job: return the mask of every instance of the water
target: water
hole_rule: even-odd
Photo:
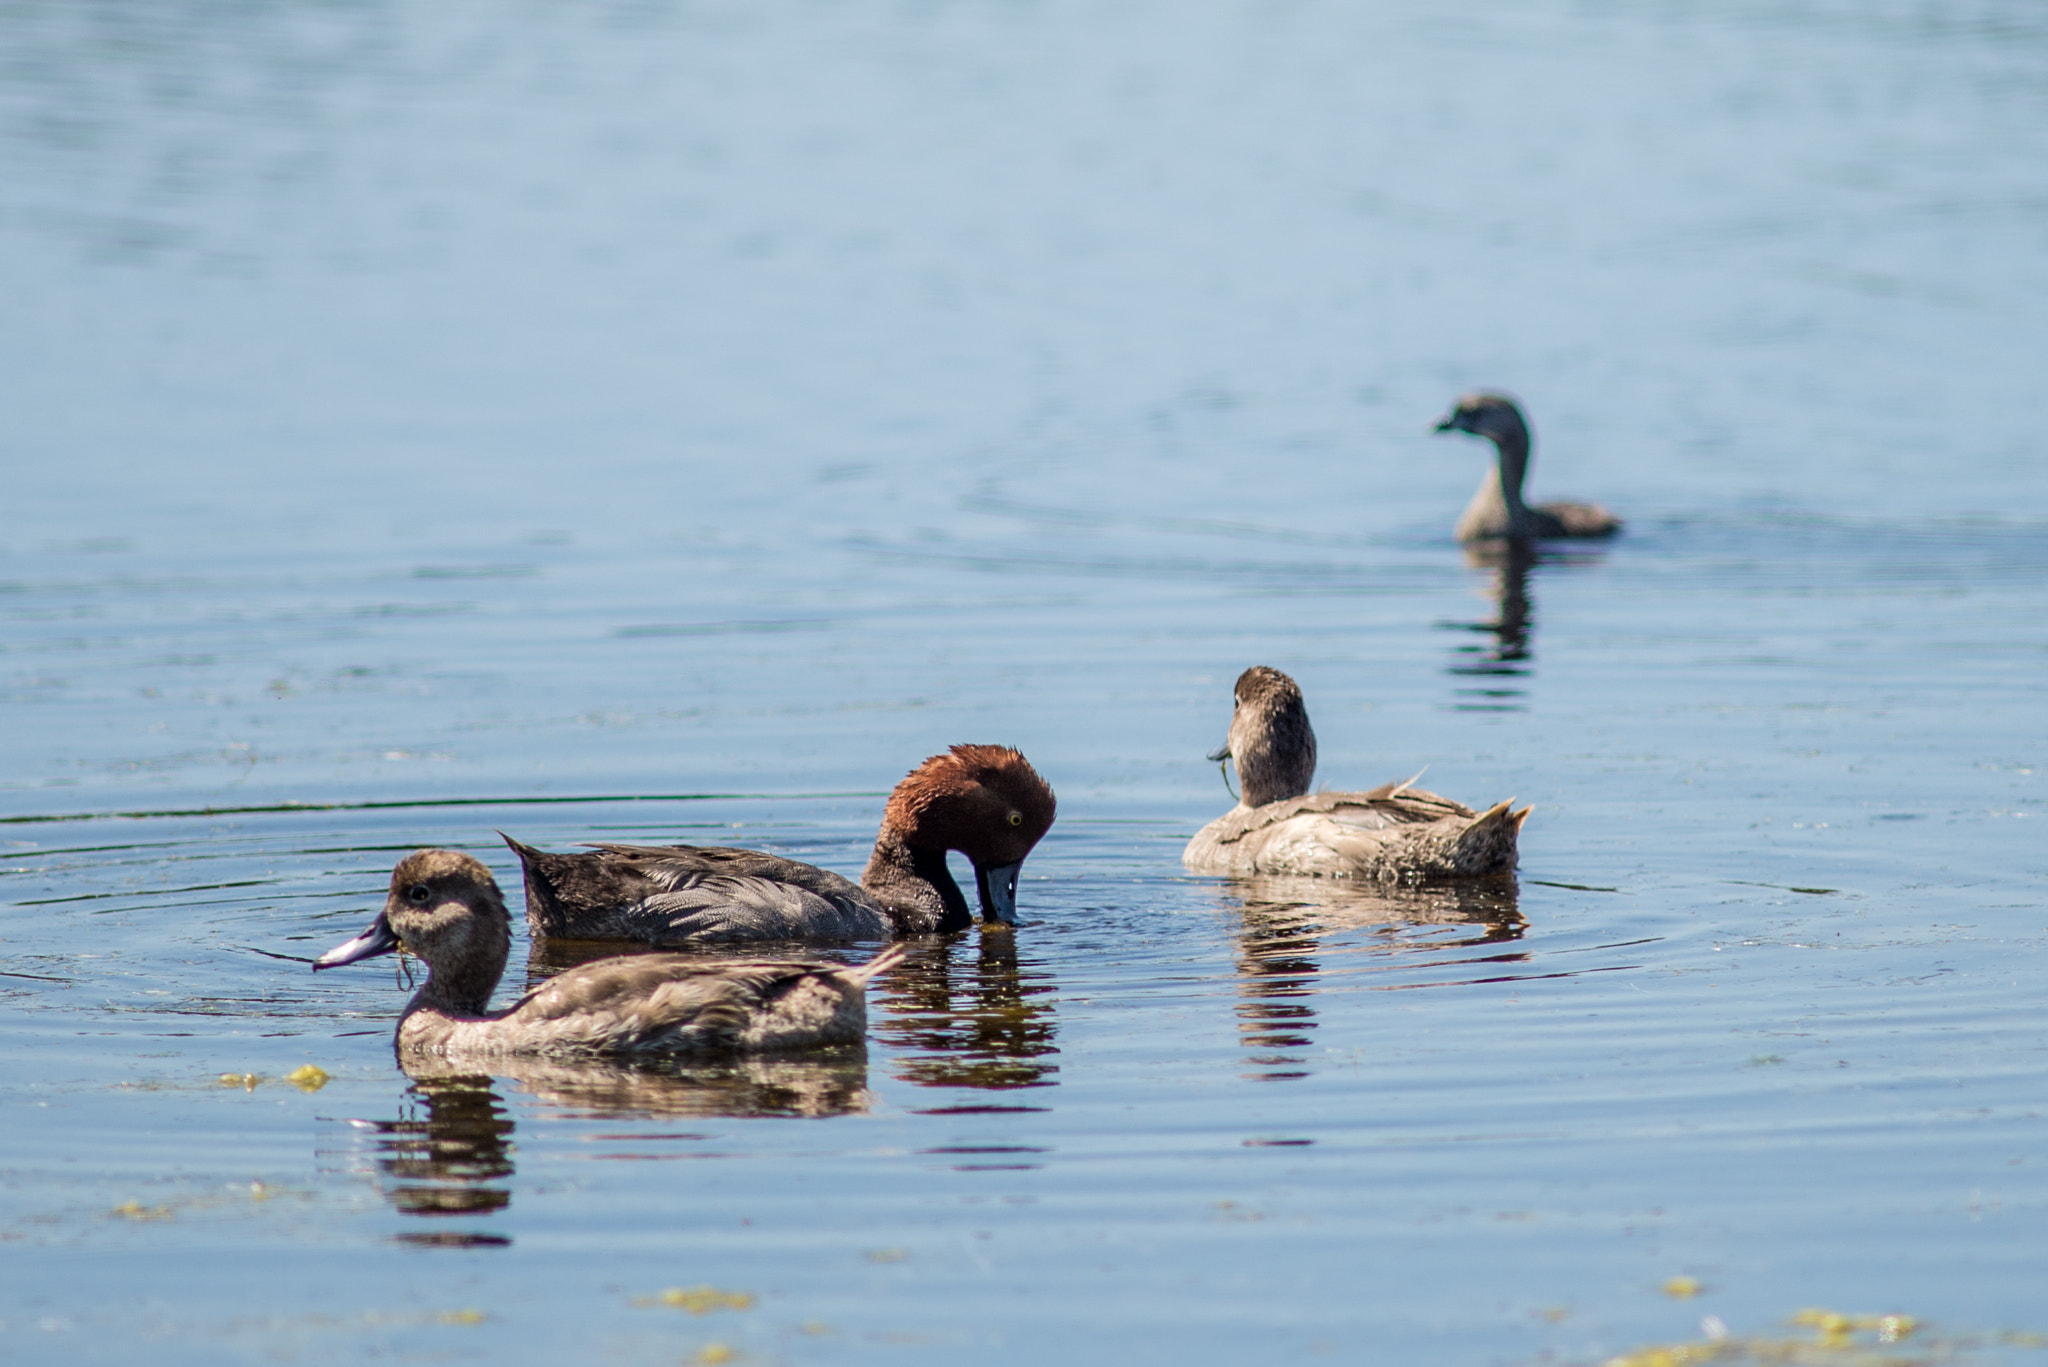
[[[2047,284],[2048,24],[2025,4],[1350,5],[1296,3],[514,6],[15,4],[0,12],[0,385],[8,517],[0,527],[0,1011],[8,1124],[0,1155],[0,1358],[25,1361],[676,1360],[1586,1362],[1702,1331],[1777,1335],[1801,1306],[1916,1314],[1935,1354],[2027,1363],[2045,1276],[2043,682],[2048,646],[2048,491],[2032,422]],[[517,1068],[493,1077],[407,1077],[387,1049],[401,988],[375,966],[313,978],[295,961],[361,928],[399,852],[449,843],[512,872],[494,828],[556,848],[598,837],[755,843],[857,874],[888,787],[918,759],[960,739],[1018,743],[1060,792],[1061,820],[1026,866],[1017,934],[926,945],[878,988],[866,1055],[660,1070]],[[1303,682],[1330,784],[1408,776],[1468,802],[1533,801],[1517,889],[1387,894],[1185,877],[1177,849],[1229,800],[1211,765],[1236,671],[1259,662]],[[1621,542],[1516,568],[1467,564],[1447,536],[1483,456],[1426,426],[1472,384],[1513,386],[1535,418],[1537,495],[1595,496],[1630,519]],[[518,945],[507,991],[549,970]]]

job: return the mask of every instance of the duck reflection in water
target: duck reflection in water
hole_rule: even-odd
[[[1250,1079],[1283,1081],[1310,1076],[1317,1018],[1312,1002],[1327,957],[1359,954],[1397,956],[1396,962],[1346,964],[1346,974],[1418,967],[1414,955],[1454,952],[1456,964],[1520,962],[1529,957],[1521,950],[1467,957],[1462,951],[1518,941],[1527,930],[1512,877],[1445,885],[1414,886],[1308,877],[1259,876],[1226,880],[1217,889],[1226,909],[1234,914],[1239,1000],[1236,1011]]]
[[[1486,574],[1479,594],[1493,605],[1492,617],[1478,622],[1446,621],[1438,624],[1442,629],[1468,633],[1477,638],[1454,647],[1454,659],[1445,669],[1449,675],[1474,681],[1457,689],[1456,709],[1463,711],[1524,711],[1526,690],[1519,681],[1533,673],[1534,604],[1530,585],[1537,567],[1595,565],[1605,559],[1604,550],[1541,548],[1531,542],[1498,540],[1468,544],[1462,549],[1467,565]]]
[[[401,1215],[436,1218],[489,1216],[511,1205],[508,1181],[514,1171],[511,1140],[514,1125],[487,1075],[452,1074],[414,1082],[403,1114],[397,1120],[355,1123],[376,1133],[377,1165],[386,1198]],[[475,1247],[508,1245],[509,1237],[470,1231],[423,1230],[401,1232],[398,1241],[425,1246]]]
[[[1028,956],[1020,962],[1014,933],[984,933],[973,947],[951,940],[914,949],[909,958],[874,989],[882,1009],[873,1032],[909,1053],[901,1063],[902,1077],[918,1085],[1003,1090],[1056,1085],[1056,1025],[1052,1005],[1055,985],[1042,960]]]
[[[491,1075],[464,1071],[464,1065],[429,1055],[402,1060],[412,1085],[404,1114],[392,1121],[356,1122],[376,1134],[376,1165],[387,1201],[402,1215],[436,1219],[491,1216],[511,1206],[515,1125],[498,1087],[507,1083],[568,1119],[628,1121],[682,1117],[821,1117],[866,1111],[871,1105],[864,1048],[851,1047],[793,1059],[748,1057],[685,1066],[675,1060],[632,1062],[511,1057],[493,1061]],[[468,1230],[401,1231],[397,1241],[426,1247],[482,1247],[510,1245],[506,1235]],[[612,1137],[630,1146],[632,1134]]]

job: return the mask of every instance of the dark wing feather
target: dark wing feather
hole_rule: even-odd
[[[815,866],[755,851],[720,847],[597,845],[592,853],[547,854],[514,844],[527,872],[529,922],[538,934],[626,938],[658,943],[782,938],[887,939],[892,931],[885,913],[856,883]]]
[[[770,880],[798,887],[830,900],[866,901],[866,895],[859,885],[839,875],[805,863],[757,851],[723,847],[652,847],[617,844],[600,844],[592,847],[625,863],[644,875],[672,887],[691,878],[719,876]]]
[[[1535,510],[1554,519],[1558,525],[1558,534],[1570,538],[1596,538],[1610,536],[1620,531],[1623,525],[1621,520],[1600,505],[1566,501],[1546,503],[1538,506]]]

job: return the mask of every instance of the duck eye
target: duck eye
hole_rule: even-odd
[[[431,899],[431,891],[425,884],[415,884],[408,888],[405,894],[408,900],[417,905],[424,905]]]
[[[1008,815],[1008,823],[1013,827],[1020,826],[1023,819],[1021,813],[1013,810]]]

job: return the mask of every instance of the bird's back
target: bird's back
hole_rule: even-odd
[[[705,961],[678,954],[639,954],[606,959],[572,968],[540,985],[507,1010],[489,1018],[466,1019],[418,1013],[400,1029],[401,1049],[450,1055],[531,1054],[575,1055],[769,1050],[857,1042],[865,1035],[865,974],[822,963]]]
[[[756,851],[721,847],[601,845],[586,853],[550,854],[508,841],[526,868],[528,926],[537,937],[620,938],[658,944],[693,943],[770,939],[861,940],[889,938],[891,924],[879,905],[851,880],[808,864]]]
[[[1389,880],[1480,875],[1510,871],[1515,863],[1515,838],[1522,814],[1511,813],[1504,802],[1483,815],[1440,795],[1392,783],[1366,792],[1322,792],[1228,812],[1198,832],[1182,856],[1194,871],[1233,874],[1304,874]]]

